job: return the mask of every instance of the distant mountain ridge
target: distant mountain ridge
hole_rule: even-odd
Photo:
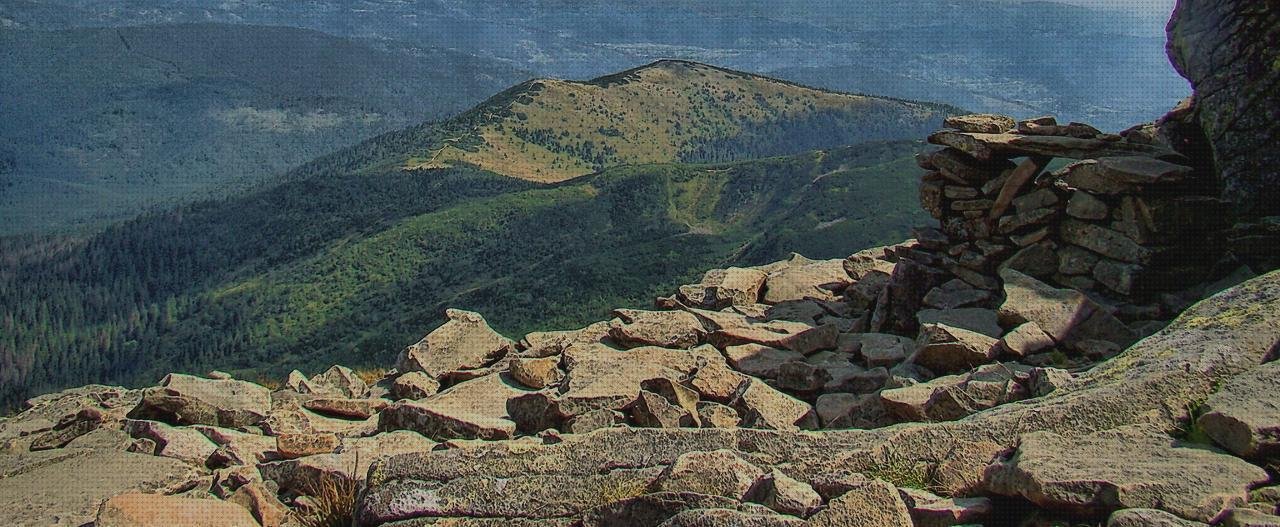
[[[368,44],[305,29],[221,24],[188,25],[76,29],[53,31],[0,30],[0,142],[0,234],[77,229],[131,217],[144,208],[241,189],[282,172],[312,158],[387,131],[456,113],[528,75],[504,64],[448,50],[374,48]]]
[[[827,92],[779,80],[688,61],[666,60],[584,82],[544,79],[531,80],[499,94],[464,115],[440,126],[445,135],[405,162],[405,169],[428,169],[467,165],[518,178],[542,182],[559,182],[621,164],[688,162],[717,162],[773,156],[871,141],[902,138],[914,131],[926,130],[961,110],[942,105]]]
[[[681,58],[774,75],[834,89],[925,100],[936,100],[978,111],[1007,111],[1023,118],[1051,114],[1117,131],[1135,122],[1151,121],[1191,92],[1163,57],[1165,15],[1153,7],[1104,9],[1105,1],[1090,7],[1045,1],[1029,2],[954,0],[815,2],[807,0],[705,0],[694,2],[639,0],[633,2],[538,0],[400,2],[377,0],[354,3],[330,0],[300,3],[257,0],[215,4],[167,0],[55,0],[37,3],[12,0],[0,4],[0,17],[28,27],[112,26],[199,21],[266,24],[305,27],[338,35],[432,47],[446,47],[510,64],[545,76],[586,79],[661,58]],[[901,82],[888,85],[843,72],[880,71]]]

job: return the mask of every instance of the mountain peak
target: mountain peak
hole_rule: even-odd
[[[937,125],[950,108],[817,90],[778,80],[689,61],[668,59],[583,82],[554,79],[533,79],[501,93],[449,125],[441,138],[409,156],[403,167],[412,170],[468,165],[515,178],[540,182],[558,182],[596,172],[606,167],[627,164],[685,161],[723,161],[761,155],[782,155],[867,141],[910,137],[912,128],[922,133]]]

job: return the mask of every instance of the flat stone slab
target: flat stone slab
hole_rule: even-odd
[[[516,424],[508,417],[507,400],[530,392],[518,387],[514,380],[509,382],[496,373],[488,376],[459,384],[425,399],[400,401],[390,406],[381,413],[378,427],[380,431],[397,430],[411,430],[435,440],[460,439],[507,439],[515,436]]]
[[[951,130],[943,130],[928,136],[928,143],[950,147],[964,152],[980,160],[987,160],[1037,155],[1075,159],[1086,159],[1106,157],[1143,155],[1174,160],[1185,160],[1184,156],[1162,147],[1117,141],[1056,136],[1035,136],[1004,133],[1000,134],[968,133]]]
[[[69,448],[10,456],[0,456],[0,524],[14,526],[78,526],[93,521],[100,504],[111,496],[127,492],[148,492],[174,490],[204,472],[176,459],[117,451],[97,451]]]
[[[1274,361],[1263,365],[1248,373],[1234,378],[1206,400],[1197,423],[1215,442],[1231,452],[1246,458],[1269,458],[1280,454],[1280,361]]]
[[[1042,508],[1097,516],[1123,508],[1157,508],[1184,518],[1209,522],[1226,509],[1247,502],[1249,488],[1267,481],[1270,477],[1263,469],[1219,451],[1177,441],[1155,428],[1134,425],[1080,437],[1069,438],[1050,432],[1036,432],[1023,435],[1017,450],[1010,459],[990,465],[985,472],[984,481],[990,491],[1005,495],[1020,495]]]

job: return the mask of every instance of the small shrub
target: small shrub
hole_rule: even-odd
[[[611,479],[602,484],[599,489],[599,493],[598,504],[602,505],[644,495],[648,489],[648,485],[644,480],[622,479]]]
[[[279,378],[259,374],[252,382],[264,387],[274,392],[280,389],[285,385]]]
[[[354,370],[354,374],[367,384],[372,385],[380,381],[388,375],[388,369],[379,367],[371,367],[369,368],[362,368]]]
[[[303,527],[347,527],[353,524],[358,495],[363,491],[364,482],[356,478],[359,464],[358,457],[350,471],[351,477],[343,473],[329,474],[307,484],[305,494],[311,497],[314,505],[307,513],[294,513],[297,523]]]

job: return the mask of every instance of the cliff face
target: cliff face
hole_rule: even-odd
[[[1236,203],[1239,212],[1247,216],[1272,216],[1280,214],[1280,149],[1275,146],[1280,143],[1280,8],[1273,0],[1180,0],[1168,26],[1168,53],[1176,69],[1190,81],[1195,91],[1195,115],[1210,143],[1224,184],[1224,197]]]

